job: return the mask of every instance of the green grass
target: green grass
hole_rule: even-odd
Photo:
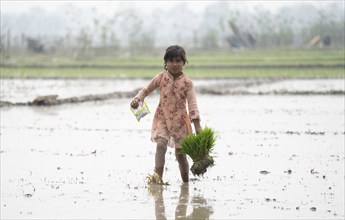
[[[274,49],[267,50],[259,49],[254,50],[245,50],[236,52],[226,51],[201,52],[193,51],[187,54],[189,62],[185,68],[185,72],[192,78],[213,78],[211,77],[226,78],[267,77],[290,77],[294,78],[323,77],[333,78],[334,77],[345,77],[344,67],[327,67],[317,68],[313,67],[307,68],[207,68],[201,68],[202,66],[213,65],[211,66],[252,65],[310,65],[314,64],[329,65],[336,64],[344,65],[345,56],[344,50],[338,49],[329,50],[313,49],[314,50]],[[55,55],[43,54],[12,54],[11,59],[1,59],[0,77],[90,77],[101,77],[151,78],[157,73],[163,70],[163,54],[145,54],[128,57],[124,55],[104,56],[97,56],[80,59],[76,59],[70,54],[59,54]],[[24,65],[44,65],[48,67],[40,68],[28,67]],[[80,65],[96,65],[99,67],[85,68],[79,68]],[[2,67],[6,64],[15,65],[16,68]],[[58,68],[62,65],[76,65],[76,67],[68,67]],[[103,68],[102,65],[110,65],[115,68]],[[131,68],[124,68],[120,66],[128,66]],[[137,66],[143,66],[143,69]]]
[[[154,75],[163,70],[163,68],[151,69],[132,69],[124,68],[126,69],[86,68],[0,68],[0,77],[5,78],[28,78],[32,77],[43,78],[55,78],[62,77],[69,78],[67,77],[76,78],[122,78],[152,78]],[[260,69],[262,68],[254,69],[193,69],[186,68],[185,73],[191,78],[247,78],[251,77],[260,78],[311,78],[315,77],[328,78],[341,78],[345,77],[345,73],[343,68],[313,68],[301,69],[297,68],[281,69]]]
[[[344,63],[345,55],[343,49],[331,50],[321,50],[315,49],[311,50],[293,49],[272,49],[268,50],[259,49],[255,50],[248,50],[233,52],[224,50],[211,52],[203,51],[200,52],[194,51],[187,53],[188,60],[190,65],[211,65],[252,64],[296,64],[300,63],[307,64],[323,63],[325,64]],[[163,65],[163,54],[147,54],[128,56],[125,55],[89,56],[82,59],[81,58],[77,59],[70,54],[58,54],[54,55],[50,54],[13,54],[9,60],[3,59],[2,63],[10,63],[19,65],[34,64],[61,65],[80,65],[84,64],[109,65],[145,65],[149,66],[156,65]]]
[[[21,77],[25,78],[29,77],[50,78],[60,77],[83,78],[93,77],[102,78],[112,77],[117,78],[131,78],[136,77],[141,78],[152,77],[162,69],[118,69],[96,68],[1,68],[0,77],[17,77],[21,78]]]
[[[345,55],[343,50],[249,50],[247,51],[242,51],[234,53],[223,52],[213,53],[192,54],[189,59],[191,64],[204,64],[202,65],[211,64],[251,64],[249,65],[258,64],[317,64],[321,63],[325,64],[344,63],[344,59]]]

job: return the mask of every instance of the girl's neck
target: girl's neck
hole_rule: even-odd
[[[173,76],[173,80],[175,80],[183,74],[183,72],[179,72],[181,73],[173,74],[169,73]]]

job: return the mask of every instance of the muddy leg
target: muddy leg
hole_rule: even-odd
[[[157,142],[155,157],[155,167],[154,169],[157,174],[162,178],[163,177],[163,173],[165,162],[165,156],[167,149],[167,141],[163,139],[158,139]]]
[[[182,153],[180,148],[176,148],[175,151],[175,155],[177,160],[179,164],[180,173],[182,178],[183,182],[188,182],[189,180],[189,164],[187,159],[186,154]]]

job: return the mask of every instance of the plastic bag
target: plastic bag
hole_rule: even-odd
[[[139,104],[138,108],[134,108],[130,107],[131,110],[135,117],[136,117],[137,121],[141,121],[139,120],[145,116],[150,113],[150,111],[146,103],[147,102],[139,102]]]

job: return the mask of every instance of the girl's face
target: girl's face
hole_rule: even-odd
[[[171,59],[166,61],[166,67],[169,72],[173,75],[178,75],[182,72],[183,68],[184,64],[185,65],[183,61],[180,57],[175,57]]]

